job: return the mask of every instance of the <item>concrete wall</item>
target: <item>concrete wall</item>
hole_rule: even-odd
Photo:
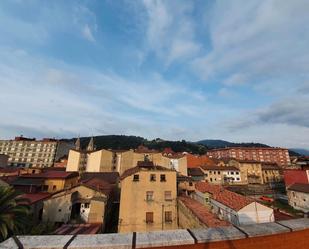
[[[176,183],[176,171],[148,170],[141,170],[135,174],[139,174],[139,181],[133,181],[133,175],[127,177],[121,181],[121,194],[118,232],[142,231],[167,230],[177,228],[177,204],[176,200],[177,196]],[[164,220],[164,212],[171,211],[172,213],[172,223],[166,223]],[[150,224],[146,224],[146,212],[153,212],[153,218],[154,222]],[[153,201],[146,201],[146,191],[153,191]],[[170,201],[165,200],[165,191],[171,191],[172,197]],[[162,174],[166,175],[166,182],[160,182],[160,175]],[[150,174],[156,174],[156,181],[150,181]]]
[[[69,152],[67,165],[66,170],[67,171],[71,172],[72,171],[79,171],[80,162],[81,158],[81,152],[76,151],[74,150],[70,150]]]
[[[199,221],[199,219],[193,214],[191,210],[186,207],[181,201],[178,201],[178,214],[179,228],[187,229],[188,228],[205,228],[206,226],[206,225]]]
[[[113,162],[113,152],[106,150],[102,150],[97,151],[90,153],[88,156],[86,172],[111,172],[116,171],[116,161],[114,165]]]

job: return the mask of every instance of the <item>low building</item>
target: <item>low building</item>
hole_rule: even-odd
[[[299,183],[295,183],[293,184],[287,188],[287,193],[288,197],[289,205],[298,210],[300,210],[304,212],[309,212],[309,184]]]
[[[220,218],[230,222],[235,225],[243,225],[255,223],[259,223],[274,222],[274,213],[273,209],[263,205],[259,203],[252,199],[227,190],[222,187],[222,186],[205,183],[200,182],[196,184],[196,191],[193,195],[194,199],[195,199],[205,205],[210,206],[212,211]]]
[[[165,167],[155,165],[152,163],[148,162],[146,163],[139,163],[136,167],[129,169],[122,174],[121,179],[121,189],[120,208],[118,232],[122,233],[136,231],[136,232],[162,230],[169,230],[177,228],[177,200],[176,177],[176,171]]]
[[[186,229],[216,227],[222,227],[231,225],[229,222],[221,220],[206,206],[195,200],[187,196],[179,196],[178,199],[178,212],[179,228]]]
[[[238,168],[231,166],[220,166],[204,165],[200,167],[204,173],[205,177],[205,181],[212,184],[240,184],[242,183],[240,171]]]

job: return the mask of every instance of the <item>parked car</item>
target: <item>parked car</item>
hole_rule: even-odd
[[[270,197],[266,196],[261,196],[259,199],[265,202],[269,202],[270,203],[274,201],[274,199]]]

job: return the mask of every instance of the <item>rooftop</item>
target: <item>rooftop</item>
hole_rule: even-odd
[[[58,171],[46,171],[42,173],[37,174],[33,174],[23,175],[20,177],[25,178],[43,178],[43,179],[47,178],[64,179],[70,178],[77,177],[79,176],[78,172],[70,172],[60,171],[56,170]]]
[[[208,165],[204,165],[200,167],[205,170],[211,170],[226,171],[239,171],[239,169],[235,167],[231,166],[216,166]]]
[[[34,204],[39,201],[43,200],[49,197],[52,194],[46,193],[29,193],[21,195],[22,198],[25,198],[29,200],[30,201],[30,205]]]
[[[309,193],[309,184],[297,183],[292,184],[289,188],[288,186],[288,190],[293,191],[307,193]]]
[[[83,182],[88,180],[92,178],[97,178],[105,182],[107,182],[111,184],[116,184],[118,181],[119,177],[119,173],[117,172],[83,172],[81,176],[81,181]]]
[[[65,224],[60,227],[56,230],[54,231],[54,235],[68,235],[87,234],[95,234],[99,232],[103,224],[97,223],[94,224]]]
[[[285,148],[275,147],[243,147],[239,146],[241,147],[228,147],[222,148],[212,149],[208,152],[216,151],[229,150],[237,149],[238,151],[239,149],[244,150],[289,150]]]
[[[204,172],[199,168],[188,168],[187,171],[188,171],[188,175],[191,176],[204,176]]]
[[[189,209],[190,209],[193,214],[204,224],[208,227],[218,227],[229,226],[231,225],[228,221],[219,220],[217,216],[212,213],[211,212],[211,211],[207,209],[207,207],[195,200],[189,197],[183,196],[178,197],[178,199]]]

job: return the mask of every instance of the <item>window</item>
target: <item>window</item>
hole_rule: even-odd
[[[222,174],[220,173],[222,172],[218,171],[218,175]]]
[[[165,174],[161,174],[160,177],[160,181],[162,182],[166,182],[166,175]]]
[[[214,174],[216,174],[216,171],[214,171]]]
[[[153,223],[153,212],[146,212],[146,223]]]
[[[237,181],[241,180],[239,179],[241,178],[237,178]]]
[[[165,211],[165,222],[168,223],[172,223],[172,212],[170,211]]]
[[[58,212],[61,212],[63,210],[59,209],[58,208]]]
[[[234,172],[232,170],[231,175],[234,175]]]
[[[56,185],[53,185],[53,186],[52,190],[55,191],[56,189]]]
[[[172,192],[170,191],[166,191],[164,192],[165,196],[165,200],[167,201],[171,201],[172,199]]]
[[[150,181],[156,181],[156,175],[155,174],[151,174],[150,177]]]
[[[236,175],[239,175],[239,172],[236,172]]]
[[[137,174],[133,176],[133,181],[139,181],[139,175]]]
[[[146,194],[146,201],[153,201],[153,191],[147,191]]]
[[[84,208],[89,208],[90,204],[91,203],[85,203],[84,206]]]
[[[211,177],[210,180],[211,183],[213,181]]]
[[[193,186],[193,183],[191,182],[189,182],[189,186]]]

